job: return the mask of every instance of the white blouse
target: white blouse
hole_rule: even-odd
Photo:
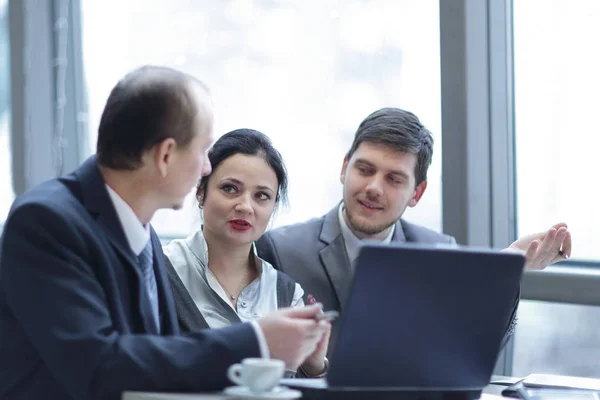
[[[269,263],[257,257],[261,262],[257,267],[259,271],[259,277],[242,290],[237,301],[237,310],[235,310],[226,293],[208,266],[208,247],[201,229],[187,238],[174,240],[163,247],[163,251],[170,261],[210,328],[218,328],[228,326],[238,321],[247,322],[259,318],[269,313],[277,310],[277,270]],[[300,285],[296,283],[293,299],[291,306],[296,307],[304,306],[303,296],[304,292]],[[253,250],[256,256],[256,250],[253,244]]]

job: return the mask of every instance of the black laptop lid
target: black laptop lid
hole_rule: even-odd
[[[360,251],[345,311],[342,316],[339,336],[331,358],[331,365],[327,380],[330,387],[422,388],[465,390],[480,389],[489,383],[518,294],[525,256],[515,253],[472,249],[394,244],[365,244]]]

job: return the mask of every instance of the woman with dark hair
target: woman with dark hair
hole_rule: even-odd
[[[250,321],[283,307],[304,307],[303,289],[289,277],[257,256],[254,243],[265,231],[274,212],[281,203],[287,200],[287,173],[281,156],[265,134],[251,129],[238,129],[224,135],[213,145],[208,155],[213,171],[201,179],[196,194],[202,214],[203,223],[200,229],[186,239],[172,241],[163,248],[167,261],[170,282],[173,288],[180,327],[183,332],[228,326],[234,323]],[[323,376],[327,368],[326,355],[331,325],[327,324],[327,333],[315,351],[300,368],[302,376],[317,377]],[[289,366],[293,369],[299,366]]]

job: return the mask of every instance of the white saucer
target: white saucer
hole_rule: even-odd
[[[244,386],[232,386],[225,389],[224,393],[228,395],[246,399],[292,399],[296,399],[302,396],[302,392],[283,386],[278,386],[268,392],[256,393],[252,391],[248,387]]]

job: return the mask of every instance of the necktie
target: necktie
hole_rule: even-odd
[[[142,272],[147,294],[149,298],[155,325],[159,334],[160,332],[157,286],[153,266],[153,253],[151,240],[149,240],[147,244],[138,257],[138,262]]]

